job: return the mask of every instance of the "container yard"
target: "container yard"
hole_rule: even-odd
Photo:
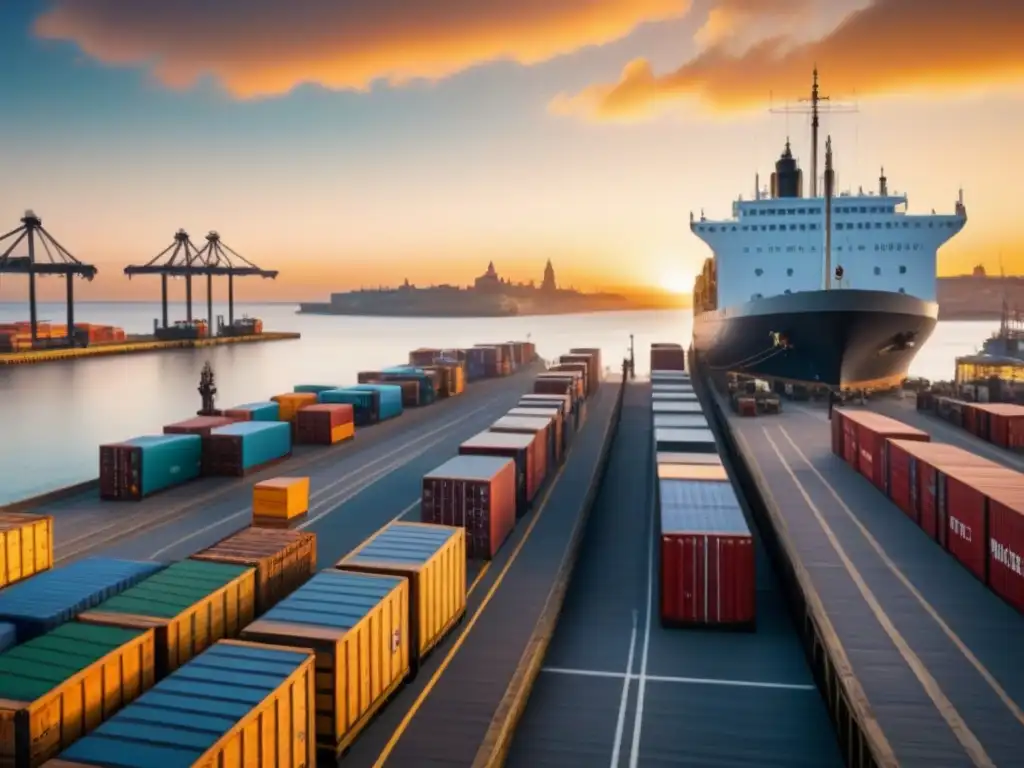
[[[793,403],[767,425],[731,412],[723,394],[709,393],[715,419],[728,448],[737,455],[737,476],[749,497],[801,630],[814,673],[828,693],[825,699],[848,765],[1015,765],[1024,741],[1024,674],[1005,638],[1019,635],[1024,626],[1018,595],[1024,579],[1016,567],[1024,482],[1018,459],[945,420],[915,410],[912,401],[872,401],[870,408],[842,407],[830,413],[821,406]]]

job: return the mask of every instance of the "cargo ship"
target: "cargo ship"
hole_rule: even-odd
[[[735,372],[769,379],[838,388],[882,386],[902,380],[917,352],[932,334],[939,315],[936,300],[936,256],[938,248],[961,231],[967,218],[962,189],[952,215],[907,214],[908,196],[890,192],[883,168],[877,193],[834,193],[835,175],[830,137],[826,143],[823,196],[817,194],[817,154],[820,95],[816,70],[812,88],[812,163],[810,196],[803,196],[802,173],[788,140],[772,174],[770,191],[762,191],[758,180],[753,201],[735,200],[732,218],[717,220],[691,216],[691,231],[714,250],[695,282],[693,348],[709,370]]]

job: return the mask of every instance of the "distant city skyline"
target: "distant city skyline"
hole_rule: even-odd
[[[1024,146],[1017,136],[1024,117],[1024,2],[932,0],[560,0],[476,3],[439,0],[410,13],[411,0],[338,3],[334,0],[262,3],[134,0],[11,0],[0,7],[0,68],[16,75],[0,80],[4,117],[0,124],[0,235],[31,207],[69,252],[100,269],[97,279],[76,289],[80,300],[158,300],[159,279],[123,277],[123,266],[152,259],[183,226],[197,243],[213,228],[238,252],[281,277],[238,281],[238,300],[312,301],[327,293],[396,282],[464,284],[492,259],[513,282],[537,280],[537,263],[555,262],[561,283],[583,290],[688,292],[709,250],[689,232],[689,212],[722,218],[738,196],[752,197],[756,172],[764,185],[788,135],[805,174],[810,171],[808,119],[768,113],[807,94],[813,65],[819,65],[824,94],[860,106],[857,114],[825,115],[822,132],[832,135],[840,189],[874,188],[883,165],[892,190],[909,193],[910,212],[950,212],[962,185],[969,218],[965,231],[939,252],[939,274],[967,274],[980,262],[990,274],[1024,272],[1024,247],[1014,169],[1024,167]],[[0,301],[25,301],[25,278],[0,275]],[[61,282],[40,280],[41,300],[62,299]]]

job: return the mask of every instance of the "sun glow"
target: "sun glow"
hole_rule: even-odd
[[[680,295],[689,293],[693,290],[692,278],[678,271],[671,271],[663,273],[658,282],[659,287],[667,293]]]

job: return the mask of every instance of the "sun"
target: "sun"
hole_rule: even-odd
[[[686,276],[676,271],[664,273],[658,281],[659,286],[663,291],[673,294],[686,294],[692,292],[692,281],[688,280]]]

